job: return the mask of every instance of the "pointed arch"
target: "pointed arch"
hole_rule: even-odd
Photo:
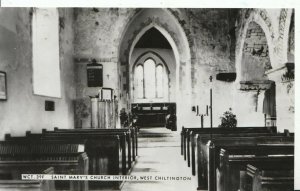
[[[265,12],[266,11],[260,11],[264,13],[263,14],[259,12],[257,11],[259,10],[248,10],[248,12],[246,11],[243,15],[242,13],[242,17],[247,17],[245,21],[243,21],[244,23],[239,32],[240,39],[237,43],[236,58],[236,68],[237,78],[236,82],[238,83],[241,81],[242,77],[242,67],[243,51],[245,43],[245,41],[250,22],[254,22],[260,26],[264,33],[267,40],[267,44],[269,51],[270,62],[272,67],[276,67],[278,65],[277,61],[277,57],[275,53],[274,52],[274,41],[277,37],[275,33],[269,29],[273,29],[273,27],[272,23]],[[261,15],[264,15],[265,19],[263,19]],[[265,22],[268,21],[267,23]]]
[[[176,18],[168,9],[142,9],[132,18],[122,35],[121,43],[119,46],[119,60],[120,88],[120,92],[126,92],[131,93],[130,78],[131,67],[128,65],[131,61],[131,55],[136,44],[146,31],[153,27],[155,27],[168,41],[172,48],[175,57],[176,63],[176,100],[188,100],[182,107],[178,104],[178,111],[182,112],[181,116],[184,119],[188,112],[190,107],[191,95],[192,91],[191,84],[191,51],[185,31]],[[121,107],[126,107],[126,96],[122,95],[120,99]],[[179,125],[181,119],[178,119]]]

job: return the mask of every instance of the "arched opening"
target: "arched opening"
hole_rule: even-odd
[[[268,41],[265,33],[261,26],[253,21],[249,23],[246,33],[242,53],[240,81],[241,87],[240,89],[245,92],[245,97],[248,96],[252,106],[252,112],[256,112],[252,115],[257,118],[257,124],[261,125],[272,126],[276,125],[276,107],[275,82],[269,80],[266,72],[272,69],[270,57]],[[245,120],[246,123],[251,124],[252,119],[250,118]]]
[[[147,32],[156,30],[157,33],[164,38],[168,45],[160,48],[162,51],[166,50],[172,53],[171,63],[157,52],[153,50],[158,43],[162,47],[162,42],[152,44],[147,41],[150,48],[144,48],[151,52],[158,57],[162,57],[165,62],[156,62],[156,64],[162,63],[165,73],[168,74],[168,88],[164,89],[164,95],[168,93],[168,102],[172,102],[176,103],[176,115],[178,116],[177,121],[178,126],[185,124],[189,124],[190,120],[188,120],[191,102],[191,53],[188,40],[184,30],[176,18],[172,14],[170,10],[166,9],[141,9],[131,20],[122,35],[122,39],[119,48],[119,81],[120,87],[119,92],[120,98],[119,107],[131,110],[134,102],[135,91],[134,90],[134,77],[133,64],[140,64],[135,62],[137,57],[141,55],[141,51],[138,55],[134,54],[137,49],[141,49],[140,44],[142,38]],[[157,99],[150,103],[162,103],[162,99]],[[167,80],[163,80],[164,86],[167,86]],[[158,19],[152,15],[156,15],[159,19]]]
[[[267,78],[265,74],[266,71],[272,69],[269,52],[269,48],[268,46],[267,39],[263,30],[258,24],[254,22],[250,22],[247,30],[243,49],[242,66],[242,71],[241,80],[245,81],[262,80],[266,80]]]

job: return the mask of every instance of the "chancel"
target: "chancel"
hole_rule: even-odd
[[[0,190],[9,191],[37,190],[41,191],[64,190],[88,191],[97,190],[148,191],[152,190],[193,191],[199,190],[216,191],[289,191],[294,189],[294,112],[295,104],[294,89],[295,9],[281,9],[181,8],[95,8],[0,8]],[[22,180],[22,174],[54,175],[52,180]],[[62,180],[68,175],[75,177],[107,177],[107,180]],[[126,179],[116,175],[133,175]],[[116,177],[113,182],[109,175]]]

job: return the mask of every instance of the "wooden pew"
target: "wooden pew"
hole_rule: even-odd
[[[186,149],[187,161],[188,167],[190,167],[191,159],[191,155],[194,151],[195,145],[196,139],[195,141],[195,136],[198,134],[207,134],[211,135],[220,134],[225,135],[234,134],[238,134],[242,133],[247,134],[251,133],[260,134],[266,134],[264,135],[271,134],[276,134],[271,130],[263,128],[258,128],[258,130],[251,128],[243,127],[245,128],[233,128],[230,130],[225,130],[218,128],[218,130],[212,129],[214,130],[202,130],[204,129],[197,130],[191,129],[186,132],[190,134],[188,135],[186,135]],[[192,152],[191,150],[192,148]]]
[[[198,135],[197,148],[197,156],[196,154],[197,164],[196,168],[197,170],[197,177],[199,189],[207,189],[210,184],[214,184],[208,180],[215,180],[215,171],[218,161],[218,156],[220,151],[222,147],[236,147],[237,145],[242,147],[245,146],[255,146],[269,144],[280,144],[293,145],[294,141],[294,137],[277,136],[281,134],[274,134],[276,135],[261,136],[261,135],[253,137],[243,137],[243,135],[232,137],[215,137],[211,140],[210,136],[204,137]],[[212,187],[215,185],[211,185],[210,187]]]
[[[0,179],[0,190],[3,191],[29,191],[27,190],[34,191],[50,191],[55,190],[54,180],[44,180],[40,181],[36,180],[4,180]],[[51,167],[42,172],[41,174],[54,174],[54,169],[55,168]]]
[[[132,164],[132,154],[131,145],[132,145],[130,136],[129,131],[125,132],[119,131],[88,131],[84,132],[63,131],[46,131],[48,130],[43,129],[43,137],[44,139],[48,137],[48,139],[50,139],[54,137],[65,136],[75,137],[79,137],[88,136],[86,137],[95,136],[108,136],[106,137],[114,136],[118,136],[120,140],[121,157],[120,158],[122,162],[122,168],[124,168],[122,174],[124,175],[128,173],[128,172],[131,168]],[[30,135],[30,131],[26,134]],[[31,134],[31,136],[36,136],[33,134]]]
[[[137,156],[138,144],[138,136],[136,128],[130,127],[132,128],[120,129],[84,129],[61,129],[57,127],[55,127],[54,130],[56,132],[76,132],[80,133],[85,132],[92,132],[90,133],[97,132],[123,132],[128,133],[131,135],[127,138],[131,140],[131,143],[130,142],[127,144],[131,144],[132,155],[132,161],[135,161],[135,157]],[[43,131],[45,131],[44,129]]]
[[[290,161],[289,164],[281,164],[284,165],[293,165],[292,162],[294,159],[294,145],[273,145],[269,145],[259,146],[243,146],[227,147],[223,147],[220,151],[220,159],[218,167],[216,172],[218,175],[217,182],[216,186],[218,191],[225,191],[238,190],[240,186],[240,171],[245,171],[248,164],[255,165],[263,166],[267,164],[272,166],[276,166],[281,162],[286,160]],[[208,189],[211,190],[216,190],[214,189]]]
[[[5,139],[15,141],[29,140],[34,142],[39,141],[47,141],[51,140],[55,141],[78,142],[85,142],[85,150],[89,159],[88,174],[95,175],[105,174],[106,175],[112,175],[127,174],[126,165],[126,154],[125,149],[121,149],[120,143],[120,139],[118,135],[105,134],[101,134],[97,133],[91,134],[81,133],[83,134],[57,133],[33,134],[28,131],[26,137],[12,137],[7,134]],[[119,190],[121,185],[122,185],[122,181],[88,181],[89,189],[103,189],[105,188],[110,189]],[[123,144],[123,148],[126,146],[124,138]]]
[[[183,149],[185,161],[187,159],[190,151],[189,149],[190,145],[190,138],[191,136],[195,136],[197,134],[218,134],[223,133],[221,134],[240,133],[277,133],[277,128],[275,127],[246,127],[226,128],[184,128],[184,126],[182,132],[183,139],[182,137],[183,143]]]
[[[185,148],[186,144],[186,140],[187,142],[186,137],[187,139],[186,135],[189,135],[189,132],[187,131],[194,130],[208,131],[208,129],[210,129],[212,128],[210,128],[205,127],[207,128],[193,127],[186,127],[182,126],[181,137],[181,155],[184,155],[186,152]],[[214,128],[211,129],[214,129],[222,129],[220,128],[214,127]],[[204,130],[201,130],[202,129]]]
[[[80,128],[72,129],[61,129],[57,127],[54,127],[54,131],[57,132],[69,131],[80,132],[94,132],[92,131],[101,132],[125,132],[125,133],[129,132],[131,135],[132,142],[132,146],[133,160],[135,160],[135,158],[138,154],[138,129],[136,127],[132,127],[120,129],[91,129],[93,128],[85,129],[78,129]]]
[[[201,143],[201,140],[202,138],[206,140],[207,141],[212,138],[215,139],[215,138],[228,137],[260,137],[264,136],[271,137],[277,137],[276,140],[280,140],[278,139],[281,138],[285,140],[292,140],[293,142],[294,138],[293,137],[290,139],[284,139],[287,137],[291,136],[291,134],[283,133],[272,134],[268,133],[254,133],[248,132],[250,133],[242,133],[222,134],[212,134],[214,135],[206,134],[196,134],[196,136],[195,136],[191,134],[191,144],[189,149],[187,149],[192,151],[188,152],[188,160],[191,160],[192,174],[193,175],[195,175],[196,152],[197,142]],[[237,144],[249,144],[249,143],[241,141],[235,140]]]
[[[47,169],[48,173],[63,174],[88,174],[88,158],[84,150],[84,145],[80,144],[63,144],[51,141],[44,142],[38,141],[40,142],[19,141],[15,142],[11,141],[2,141],[0,144],[0,172],[2,180],[2,186],[9,188],[13,188],[13,185],[22,185],[21,174],[42,174]],[[51,185],[51,182],[46,182],[42,187],[44,189],[48,188],[54,190],[59,190],[63,189],[68,190],[85,191],[89,189],[86,181],[54,181],[54,189]],[[26,184],[28,185],[36,187],[35,181],[31,181],[32,184]],[[49,171],[49,167],[53,167],[54,172]],[[8,179],[9,186],[4,184]]]
[[[227,134],[235,132],[246,132],[265,133],[277,133],[277,127],[246,127],[226,128],[216,128],[218,127],[210,128],[202,128],[192,127],[188,128],[182,127],[181,136],[181,154],[184,155],[184,160],[188,159],[187,158],[187,152],[189,152],[187,149],[190,142],[189,138],[190,136],[190,132],[192,131],[195,133],[193,134],[206,133],[212,133],[210,134],[222,133]]]
[[[247,166],[246,172],[242,171],[240,173],[240,191],[259,191],[263,190],[282,191],[287,191],[294,190],[294,161],[289,158],[286,158],[278,163],[269,164],[271,163],[265,163],[259,166],[259,165],[254,166],[249,164]]]

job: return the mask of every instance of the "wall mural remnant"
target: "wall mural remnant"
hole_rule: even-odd
[[[285,28],[286,22],[288,11],[288,9],[282,9],[281,14],[280,12],[279,29],[279,39],[283,39]]]
[[[269,56],[269,51],[266,37],[264,32],[260,26],[254,22],[251,22],[247,31],[245,41],[244,50],[243,50],[246,55],[250,55],[256,57],[258,57],[264,66],[265,70],[273,69],[272,68]]]

